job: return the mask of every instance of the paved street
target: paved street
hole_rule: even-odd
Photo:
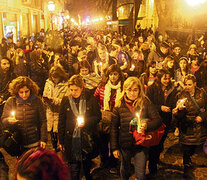
[[[165,145],[165,149],[161,156],[161,162],[159,166],[159,171],[158,176],[150,179],[157,180],[182,180],[183,169],[182,162],[182,158],[179,144],[178,143],[178,138],[177,138],[171,133],[170,133],[166,141]],[[194,172],[195,178],[197,180],[207,180],[207,156],[203,153],[201,148],[198,148],[196,153],[193,157],[192,160],[194,164],[195,168]],[[99,158],[97,158],[92,161],[94,161],[93,176],[95,180],[116,180],[120,179],[118,175],[111,175],[108,170],[98,169],[100,162]],[[6,158],[6,160],[10,167],[10,179],[12,180],[13,179],[13,175],[15,163],[16,159],[9,156],[3,151],[4,154]],[[132,175],[130,179],[130,180],[134,180],[136,178],[135,177],[132,171]],[[49,142],[48,147],[48,149],[51,149],[51,145]],[[147,173],[148,175],[148,171],[147,169]]]

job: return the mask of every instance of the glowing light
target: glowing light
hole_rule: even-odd
[[[55,3],[53,1],[49,1],[48,4],[48,9],[50,12],[55,11]]]
[[[101,16],[99,20],[102,21],[103,21],[103,18]]]
[[[77,118],[77,121],[78,125],[82,125],[84,122],[84,118],[80,116]]]
[[[12,117],[15,117],[15,111],[12,111],[11,114]]]
[[[71,17],[68,15],[67,14],[66,19],[69,19]]]
[[[202,4],[206,2],[206,0],[185,0],[189,6],[193,6],[191,7],[196,6]]]
[[[72,17],[71,20],[71,22],[75,23],[75,21]]]
[[[133,63],[131,67],[133,70],[135,67],[135,65]]]

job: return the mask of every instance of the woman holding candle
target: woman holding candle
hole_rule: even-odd
[[[174,86],[170,79],[171,79],[171,74],[168,70],[161,69],[158,73],[155,81],[152,85],[148,87],[147,91],[147,95],[148,97],[155,106],[160,115],[162,119],[162,122],[166,125],[165,132],[160,142],[157,146],[154,146],[150,147],[149,152],[149,163],[148,167],[149,167],[150,174],[156,174],[157,172],[157,162],[158,164],[160,154],[163,150],[163,145],[169,131],[172,118],[172,109],[175,108],[176,104],[176,100],[177,90]]]
[[[115,106],[113,110],[111,126],[111,148],[116,159],[117,158],[121,158],[121,165],[120,169],[121,179],[125,180],[129,179],[130,175],[131,158],[134,157],[135,162],[134,165],[136,177],[139,180],[143,180],[145,177],[145,172],[148,150],[147,148],[140,145],[135,145],[135,141],[132,134],[129,133],[130,122],[135,118],[137,118],[136,113],[139,113],[139,116],[142,121],[141,123],[141,128],[138,130],[142,132],[145,131],[153,131],[161,126],[161,119],[158,113],[153,105],[145,95],[142,84],[138,78],[134,77],[129,77],[124,83],[122,92],[118,98],[116,102]],[[142,120],[148,118],[152,121],[144,121]]]
[[[9,98],[6,102],[1,119],[3,123],[6,127],[14,127],[19,129],[21,133],[22,139],[22,144],[24,148],[23,151],[31,148],[40,146],[45,149],[47,140],[47,125],[45,109],[41,100],[37,95],[39,89],[35,82],[34,82],[29,78],[24,76],[20,76],[13,80],[9,85],[9,91],[12,97]]]
[[[88,157],[83,150],[83,145],[89,142],[82,141],[84,133],[85,132],[91,133],[91,137],[95,137],[97,135],[97,131],[96,127],[101,117],[100,107],[96,99],[89,92],[85,90],[84,85],[84,81],[80,75],[73,75],[68,82],[69,92],[69,96],[63,97],[60,107],[58,128],[60,149],[62,151],[66,161],[67,161],[70,166],[72,180],[78,180],[80,175],[81,163],[82,163],[86,180],[92,179],[90,172],[91,158],[93,157]],[[79,138],[76,137],[79,132]],[[79,141],[81,137],[81,142]]]

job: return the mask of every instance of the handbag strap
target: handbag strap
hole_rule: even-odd
[[[200,107],[193,97],[190,95],[190,92],[189,95],[191,99],[198,109],[200,111],[201,108]]]

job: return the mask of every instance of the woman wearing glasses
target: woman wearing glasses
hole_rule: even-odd
[[[136,118],[136,114],[139,113],[140,118],[144,119],[148,118],[152,120],[150,122],[144,121],[142,122],[141,131],[153,131],[161,126],[161,119],[158,113],[155,108],[149,100],[144,94],[143,87],[139,79],[135,77],[130,77],[124,82],[122,94],[118,98],[115,105],[112,116],[111,129],[111,148],[116,159],[117,158],[121,158],[121,164],[120,171],[121,179],[125,180],[129,179],[130,175],[131,158],[134,157],[134,165],[136,177],[137,180],[141,180],[145,178],[145,172],[147,157],[147,153],[148,149],[140,145],[135,145],[135,141],[132,134],[129,133],[129,126],[132,119]]]

